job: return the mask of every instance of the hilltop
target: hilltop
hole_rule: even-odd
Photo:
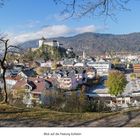
[[[83,50],[87,52],[85,53],[91,54],[104,53],[107,51],[111,51],[109,50],[120,52],[126,52],[124,51],[131,52],[136,52],[140,51],[140,33],[135,33],[118,35],[108,34],[95,33],[87,32],[89,33],[84,33],[80,34],[70,37],[65,37],[51,38],[47,40],[51,40],[55,39],[62,43],[64,48],[68,48],[73,47],[75,51],[79,53],[83,51]],[[36,47],[38,46],[38,39],[36,40],[31,40],[20,44],[21,46],[25,48]]]

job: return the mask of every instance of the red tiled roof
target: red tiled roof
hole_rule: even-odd
[[[29,78],[29,80],[33,81],[36,86],[36,88],[31,92],[43,92],[46,88],[46,83],[44,79],[42,78]]]
[[[19,80],[21,81],[17,81],[16,84],[11,88],[14,89],[18,89],[24,86],[27,82],[24,80]]]
[[[54,78],[45,78],[46,80],[52,83],[53,83],[53,81],[57,80]]]
[[[22,78],[23,77],[19,76],[14,77],[8,76],[7,75],[6,80],[14,80],[18,81],[22,79]]]
[[[42,78],[35,78],[32,77],[28,78],[28,81],[32,81],[34,83],[35,87],[31,92],[34,93],[36,92],[39,93],[43,92],[46,88],[46,83],[44,79]],[[19,89],[17,88],[22,87],[26,85],[27,84],[28,84],[27,80],[21,80],[17,81],[17,82],[13,87],[13,89]]]

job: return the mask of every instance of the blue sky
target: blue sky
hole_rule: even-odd
[[[42,36],[48,37],[67,36],[84,32],[88,31],[104,33],[119,34],[125,34],[135,32],[140,32],[140,1],[138,0],[131,0],[127,7],[131,9],[131,11],[117,11],[116,15],[117,21],[114,21],[110,19],[104,20],[104,18],[95,17],[94,19],[90,17],[85,17],[81,19],[73,19],[63,20],[63,16],[60,16],[60,12],[63,7],[60,5],[55,5],[53,1],[54,0],[7,0],[4,7],[0,9],[0,31],[9,34],[10,37],[14,37],[14,39],[21,41],[25,41],[27,40],[39,38]]]

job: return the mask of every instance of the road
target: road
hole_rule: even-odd
[[[128,112],[126,113],[118,114],[109,116],[98,120],[90,120],[92,121],[82,123],[78,125],[75,126],[80,127],[139,127],[140,125],[140,112]]]

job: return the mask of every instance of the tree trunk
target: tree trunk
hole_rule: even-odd
[[[7,88],[6,81],[5,77],[6,69],[3,69],[3,75],[2,75],[4,87],[4,93],[5,97],[4,102],[7,103],[8,103],[8,97]]]

